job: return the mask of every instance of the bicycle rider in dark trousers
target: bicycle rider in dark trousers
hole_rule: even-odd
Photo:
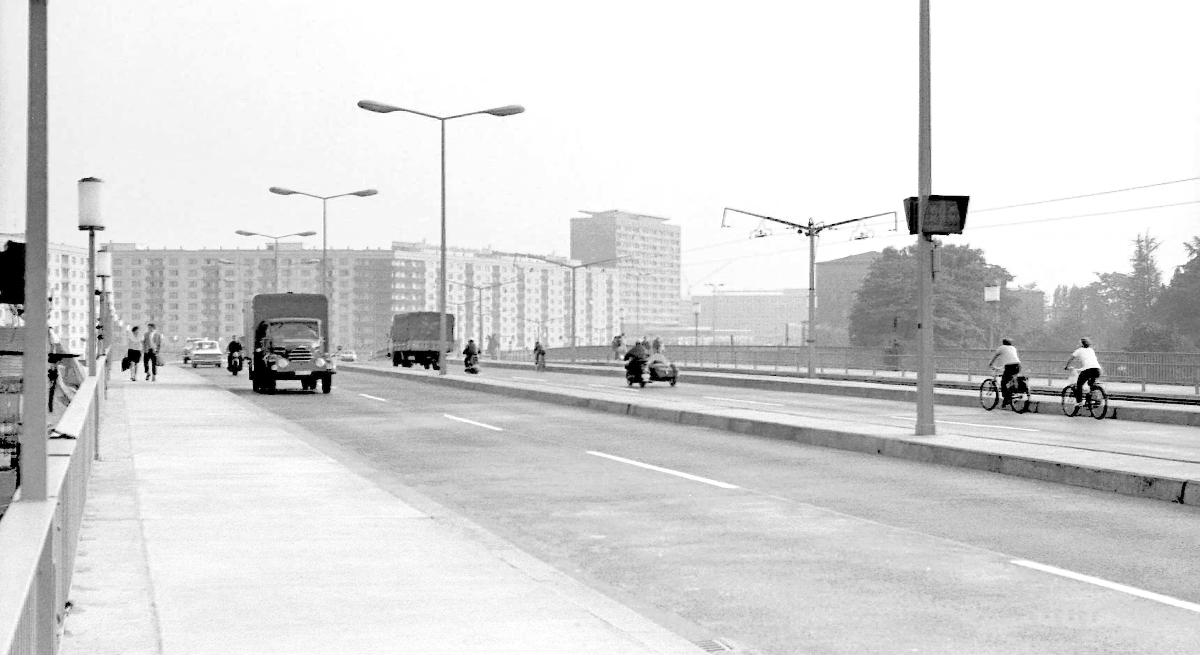
[[[1089,385],[1089,394],[1102,372],[1097,356],[1088,338],[1081,338],[1081,347],[1073,351],[1064,370],[1069,369],[1072,362],[1077,362],[1080,370],[1075,386],[1075,400],[1076,406],[1082,405],[1083,397],[1083,387],[1085,382]]]
[[[1016,349],[1009,338],[1002,338],[1002,344],[996,351],[988,367],[1003,367],[1003,371],[1000,385],[1002,397],[1002,408],[1011,405],[1012,391],[1010,386],[1021,370],[1019,357]]]

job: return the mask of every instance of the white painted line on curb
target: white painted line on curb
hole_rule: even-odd
[[[940,423],[950,425],[956,425],[973,427],[1001,429],[1030,432],[1040,432],[1041,430],[1036,429],[997,425],[976,424],[972,423],[960,422],[941,420],[935,420],[935,423]],[[890,418],[905,420],[916,420],[915,416],[890,416]]]
[[[1194,603],[1095,577],[1027,560],[1011,560],[1012,564],[1095,585],[1161,603],[1200,614],[1200,604]]]
[[[382,402],[388,402],[387,399],[361,393],[357,394],[365,398]]]
[[[498,427],[475,421],[447,414],[443,414],[444,417],[452,420],[461,422],[496,431],[503,431],[503,429]]]
[[[686,473],[612,455],[596,451],[586,451],[588,454],[609,459],[615,461],[628,464],[647,469],[672,475],[726,489],[740,489],[738,486]]]
[[[783,407],[784,405],[780,403],[776,403],[757,401],[732,398],[718,397],[704,396],[705,399],[708,399],[722,401],[747,403],[752,404]]]

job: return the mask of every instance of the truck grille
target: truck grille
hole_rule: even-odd
[[[312,361],[313,357],[313,350],[303,347],[288,349],[281,347],[271,347],[271,353],[282,356],[293,362],[303,362]]]

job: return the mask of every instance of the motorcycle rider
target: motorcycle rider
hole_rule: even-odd
[[[535,366],[539,368],[544,368],[546,351],[539,339],[535,343],[533,350],[535,362]]]
[[[467,344],[463,351],[464,359],[464,367],[469,370],[475,366],[478,359],[479,351],[478,347],[473,339],[469,339]]]
[[[235,371],[235,358],[240,360],[243,347],[237,339],[237,335],[232,335],[227,346],[227,366],[229,371]],[[236,368],[240,370],[240,361]]]
[[[625,354],[626,366],[627,374],[640,376],[646,369],[650,356],[649,348],[645,340],[636,342]]]

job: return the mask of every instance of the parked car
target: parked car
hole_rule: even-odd
[[[353,350],[343,350],[339,352],[339,360],[345,362],[357,362],[357,353]]]
[[[190,337],[186,339],[183,351],[183,363],[186,364],[190,362],[191,354],[197,342],[206,340],[204,338],[196,337]]]
[[[193,368],[203,365],[207,366],[211,365],[219,368],[224,366],[224,355],[217,341],[211,340],[203,340],[194,342],[190,355],[190,362]]]

